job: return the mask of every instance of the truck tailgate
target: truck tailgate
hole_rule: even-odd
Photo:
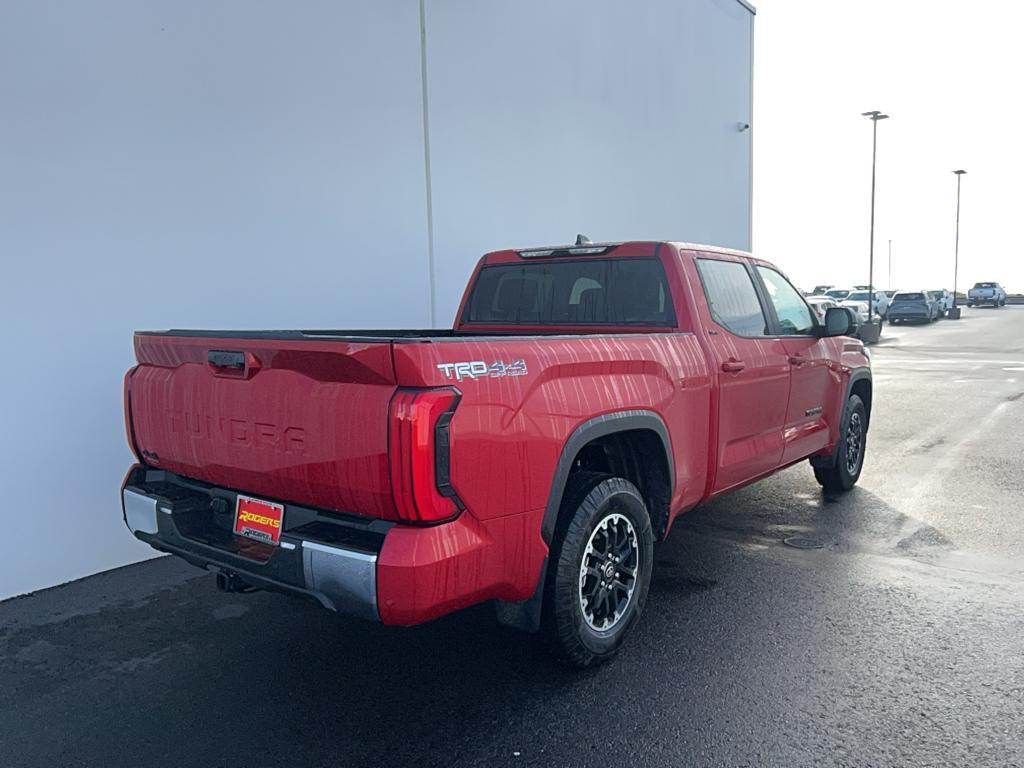
[[[396,386],[390,340],[373,341],[311,340],[139,333],[134,340],[138,367],[128,375],[129,409],[136,450],[148,464],[195,479],[265,497],[368,516],[390,518],[395,516],[388,470],[388,407]]]

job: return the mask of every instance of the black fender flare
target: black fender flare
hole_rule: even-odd
[[[670,498],[675,488],[675,469],[669,433],[664,421],[656,412],[643,409],[635,409],[607,413],[588,420],[577,426],[565,441],[556,464],[541,527],[542,538],[547,545],[551,545],[564,493],[575,458],[586,444],[598,438],[621,432],[640,430],[648,430],[657,434],[662,443],[669,472]],[[523,631],[534,632],[539,630],[544,588],[549,557],[545,557],[541,566],[534,594],[529,598],[520,602],[496,601],[498,619],[501,623]]]
[[[872,383],[872,370],[868,367],[859,367],[852,370],[845,387],[843,399],[841,403],[842,413],[852,393],[853,387],[857,382],[865,380]],[[810,457],[811,466],[818,468],[829,468],[834,466],[838,451],[838,438],[835,449],[829,454],[821,454]],[[867,422],[869,427],[871,418],[870,411],[867,412]]]
[[[873,389],[872,370],[868,367],[859,367],[852,371],[846,385],[843,402],[844,406],[851,396],[853,387],[857,382],[865,380],[869,382],[872,386],[872,393]],[[870,424],[870,411],[868,414],[868,424]]]
[[[621,432],[640,430],[649,430],[658,435],[662,443],[669,472],[670,494],[674,493],[675,479],[674,462],[668,430],[662,418],[653,411],[639,409],[614,412],[592,418],[576,427],[564,443],[556,465],[541,527],[542,539],[550,546],[568,479],[575,458],[586,444],[601,437]]]

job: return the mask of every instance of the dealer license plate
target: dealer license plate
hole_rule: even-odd
[[[283,505],[241,495],[237,496],[234,528],[235,534],[274,545],[279,543],[282,527],[284,509]]]

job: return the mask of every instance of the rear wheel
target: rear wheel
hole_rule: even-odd
[[[653,533],[646,505],[638,489],[626,479],[592,472],[578,472],[570,478],[553,544],[547,576],[542,627],[548,641],[559,657],[577,667],[588,667],[612,658],[641,614],[647,597],[653,563]]]
[[[866,446],[867,424],[867,413],[863,402],[858,395],[851,395],[847,402],[841,423],[841,430],[834,465],[830,467],[814,467],[815,480],[828,492],[844,492],[850,490],[858,480],[862,469]]]

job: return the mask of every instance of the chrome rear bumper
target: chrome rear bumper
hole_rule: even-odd
[[[158,550],[177,555],[200,567],[218,569],[235,576],[253,587],[301,594],[315,599],[327,609],[379,621],[376,574],[379,545],[384,539],[378,528],[336,525],[336,530],[325,524],[289,526],[289,512],[300,521],[316,516],[316,511],[285,505],[284,529],[278,546],[260,545],[233,536],[230,531],[214,525],[214,505],[216,498],[228,500],[234,492],[191,484],[169,473],[138,467],[131,471],[122,492],[124,522],[135,536]],[[304,535],[302,529],[315,530],[322,536],[358,541],[360,546],[349,546]]]

